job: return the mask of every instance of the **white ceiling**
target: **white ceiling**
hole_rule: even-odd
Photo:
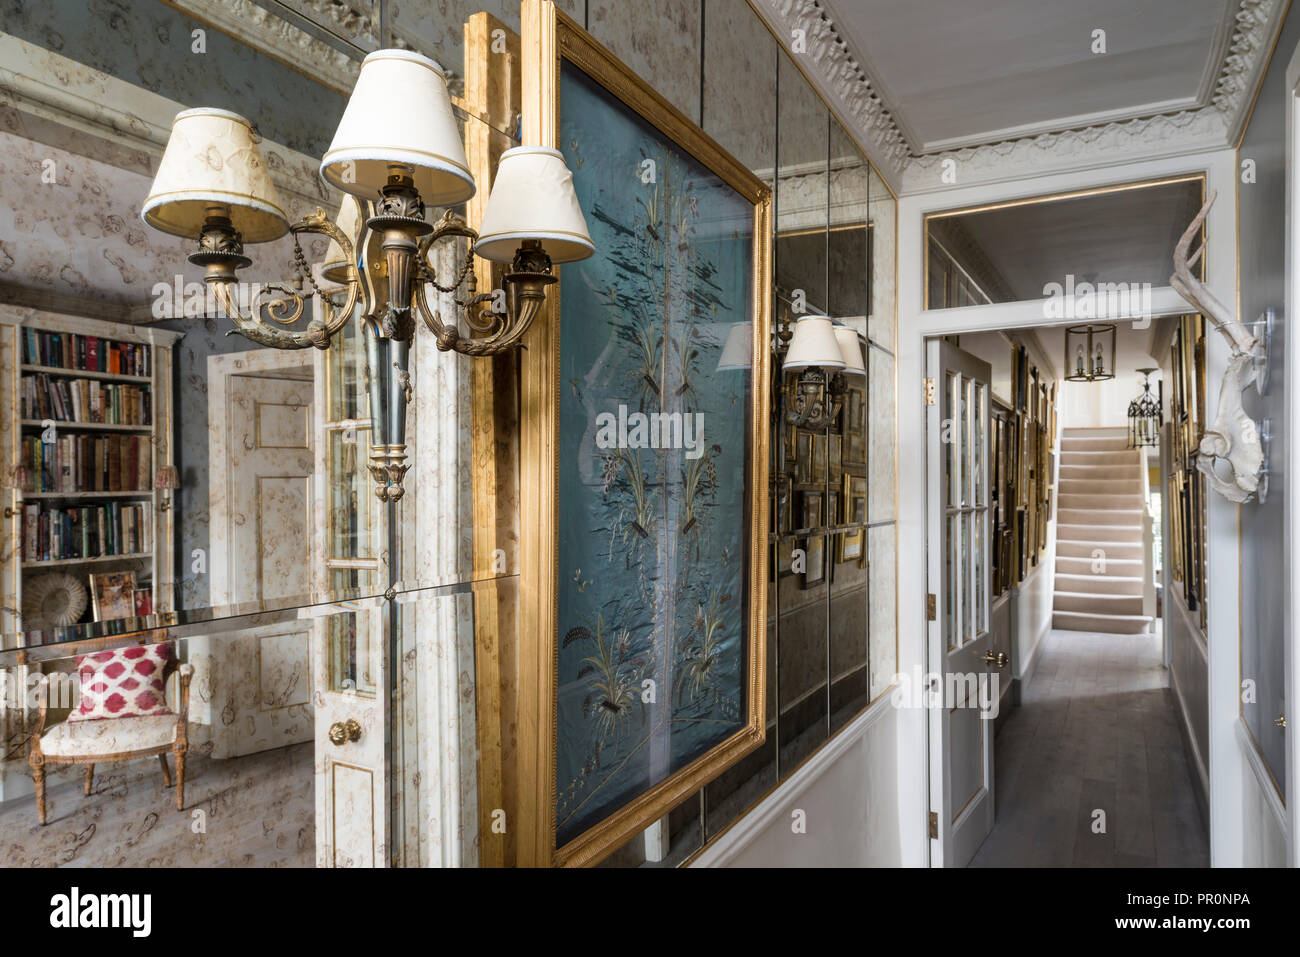
[[[913,0],[821,0],[836,29],[867,74],[916,155],[1203,107],[1210,102],[1232,35],[1238,3],[1229,0]],[[1092,53],[1093,30],[1105,30],[1106,54]]]

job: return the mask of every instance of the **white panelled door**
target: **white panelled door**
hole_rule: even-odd
[[[934,403],[927,406],[928,589],[934,600],[928,629],[931,756],[930,808],[932,815],[932,862],[965,867],[991,829],[994,819],[993,732],[997,668],[990,635],[989,482],[990,365],[947,343],[936,339],[927,344],[927,375],[932,378]]]

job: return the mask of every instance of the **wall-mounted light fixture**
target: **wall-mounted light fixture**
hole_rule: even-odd
[[[825,429],[837,417],[848,387],[847,376],[866,374],[857,332],[850,328],[836,325],[828,315],[806,315],[794,322],[792,331],[788,319],[782,322],[777,336],[778,374],[777,393],[784,401],[785,422],[800,428]],[[787,375],[796,373],[796,379],[787,385]]]
[[[1065,332],[1065,379],[1069,381],[1090,382],[1107,380],[1115,378],[1116,336],[1116,326],[1112,324],[1089,324],[1068,327]]]
[[[406,50],[382,50],[368,54],[320,171],[325,180],[348,195],[336,224],[320,210],[290,226],[249,122],[237,114],[212,108],[179,113],[141,217],[157,229],[199,241],[188,261],[205,268],[205,279],[240,334],[259,344],[279,349],[329,348],[331,339],[358,312],[366,344],[372,432],[369,467],[380,500],[400,500],[406,471],[405,419],[412,392],[408,362],[418,314],[439,348],[473,356],[492,355],[517,346],[544,302],[555,264],[585,259],[595,251],[569,173],[558,150],[524,146],[503,152],[479,231],[449,211],[434,225],[425,220],[425,206],[452,207],[476,193],[442,69],[428,57]],[[238,270],[251,264],[243,245],[274,240],[292,232],[296,256],[294,280],[260,287],[276,295],[241,303],[235,286]],[[492,311],[493,293],[476,293],[471,256],[450,282],[440,282],[428,255],[435,241],[459,237],[470,241],[477,256],[510,265],[504,276],[504,312]],[[299,233],[320,233],[332,240],[323,275],[345,287],[336,297],[322,294],[298,243]],[[471,335],[461,335],[455,316],[447,322],[428,300],[427,285],[452,294],[468,283],[466,296],[455,300]],[[304,282],[319,294],[321,312],[300,331],[289,329],[304,315]]]

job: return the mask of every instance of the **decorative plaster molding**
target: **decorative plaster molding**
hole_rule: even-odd
[[[342,94],[351,93],[360,69],[360,61],[307,32],[253,0],[168,0],[171,6],[286,64]],[[340,36],[351,37],[377,45],[373,33],[361,29],[365,22],[361,13],[339,0],[312,0],[298,4],[325,16],[331,26],[341,31]]]
[[[1239,0],[1233,32],[1208,105],[1203,107],[983,144],[944,152],[921,154],[879,94],[879,84],[853,55],[819,0],[752,0],[788,51],[792,48],[797,29],[803,31],[804,51],[792,55],[848,124],[881,172],[900,193],[926,192],[1015,179],[1050,172],[1094,168],[1150,158],[1220,149],[1235,145],[1244,126],[1288,3],[1283,0]],[[946,169],[955,174],[956,182],[944,182]]]
[[[851,125],[868,156],[891,184],[897,183],[912,153],[911,147],[865,71],[849,51],[846,43],[837,33],[818,0],[753,0],[754,5],[786,48],[790,49],[797,31],[802,31],[806,49],[792,55],[831,104],[842,120]]]
[[[15,135],[109,163],[151,178],[169,137],[174,115],[189,107],[17,38],[0,32],[0,112],[0,125]],[[292,218],[306,214],[321,206],[335,208],[335,200],[318,175],[319,160],[266,139],[261,144],[268,168]]]

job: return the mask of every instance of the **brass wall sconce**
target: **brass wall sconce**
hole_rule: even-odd
[[[1088,324],[1068,327],[1065,332],[1065,377],[1066,381],[1089,382],[1108,380],[1115,378],[1116,334],[1117,327],[1113,324]]]
[[[234,113],[208,108],[179,113],[141,217],[154,228],[199,241],[188,261],[205,268],[205,280],[240,334],[264,346],[280,349],[329,348],[333,336],[358,314],[365,341],[372,427],[369,467],[380,500],[400,500],[407,470],[406,411],[413,394],[408,355],[419,317],[440,350],[481,357],[516,348],[544,303],[555,264],[585,259],[595,251],[567,168],[558,150],[524,146],[503,152],[479,231],[448,210],[435,225],[425,220],[426,205],[451,208],[476,193],[442,69],[428,57],[406,50],[380,50],[367,56],[320,171],[323,180],[347,193],[338,223],[330,222],[322,210],[289,225],[249,121]],[[265,286],[256,298],[241,304],[236,285],[238,270],[251,265],[243,244],[275,240],[288,232],[294,236],[295,279]],[[476,293],[471,257],[450,281],[441,281],[429,256],[435,242],[465,238],[481,259],[509,264],[503,283],[504,312],[492,311],[493,293]],[[319,289],[297,240],[301,233],[325,234],[332,242],[323,275],[344,288],[331,294]],[[447,295],[467,290],[455,303],[471,334],[461,335],[456,316],[446,322],[429,300],[428,285]],[[321,313],[294,331],[305,309],[304,283],[317,295]]]
[[[778,329],[776,347],[778,362],[774,364],[778,377],[774,391],[784,412],[785,423],[796,427],[817,430],[826,428],[837,418],[848,387],[848,375],[866,375],[857,333],[852,329],[836,325],[829,316],[808,314],[791,324],[788,318],[782,320]],[[789,373],[798,373],[793,382],[787,380]]]

